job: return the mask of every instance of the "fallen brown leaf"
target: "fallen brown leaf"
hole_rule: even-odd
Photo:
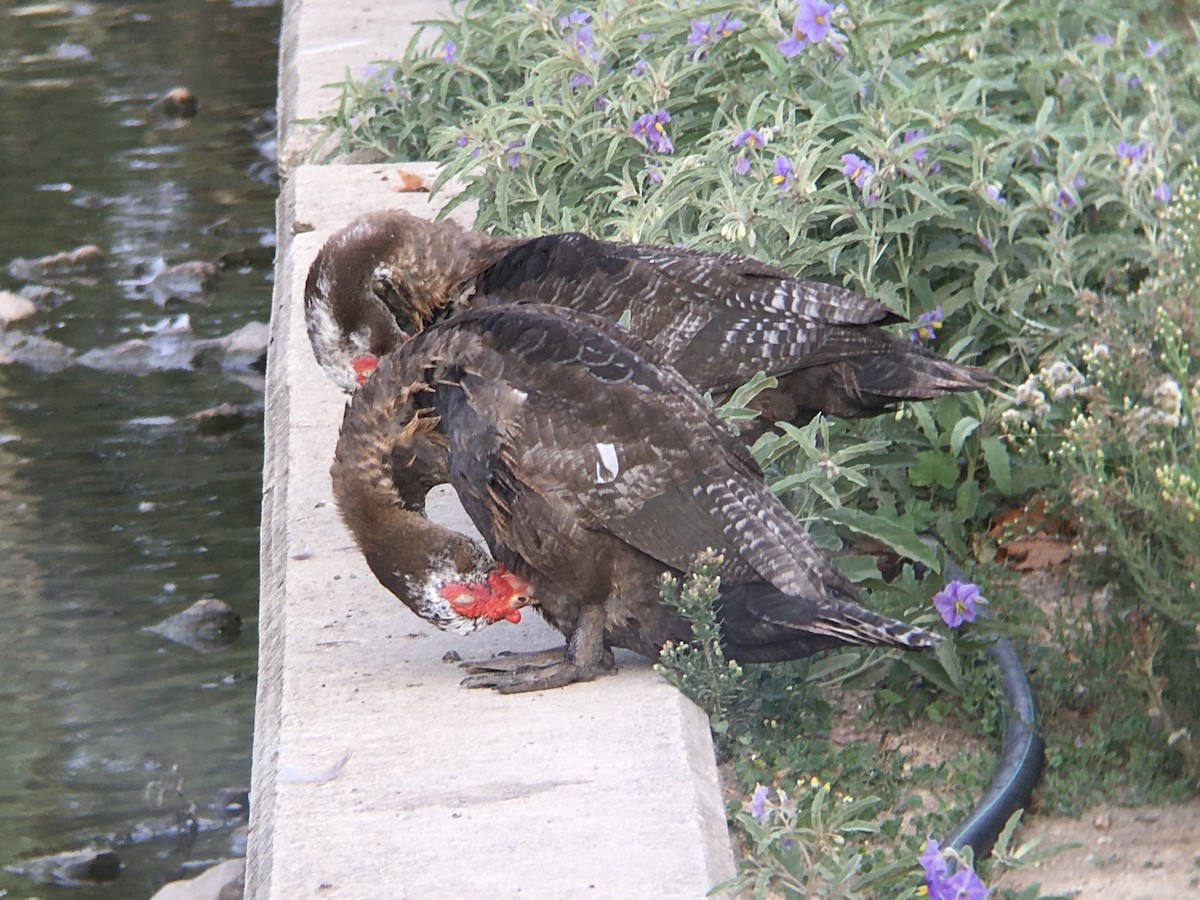
[[[422,176],[401,169],[397,169],[396,175],[400,183],[392,188],[398,192],[428,192],[430,188],[428,181]]]

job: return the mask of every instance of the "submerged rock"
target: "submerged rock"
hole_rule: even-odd
[[[107,849],[88,849],[66,852],[22,860],[4,867],[4,871],[25,877],[43,884],[67,887],[81,887],[115,880],[123,867],[116,853]]]
[[[5,330],[0,327],[0,365],[19,363],[41,372],[57,372],[63,370],[73,362],[74,351],[60,343],[44,337]]]
[[[152,896],[151,900],[239,900],[244,894],[245,859],[231,859],[217,864],[193,879],[168,883]]]
[[[156,304],[162,305],[171,300],[198,302],[202,300],[218,270],[217,264],[203,260],[195,260],[169,265],[160,257],[141,271],[140,277],[122,282],[136,293],[149,295]]]
[[[101,248],[95,245],[83,245],[75,249],[37,258],[15,258],[9,263],[8,271],[11,276],[21,281],[34,281],[44,278],[66,278],[82,276],[93,276],[99,273],[105,264],[106,256]]]
[[[265,369],[265,361],[269,339],[269,327],[266,323],[250,322],[228,334],[217,338],[196,341],[196,355],[215,354],[219,357],[221,368],[237,370],[257,369],[261,371]]]
[[[168,91],[157,103],[158,108],[167,116],[177,118],[191,118],[195,116],[198,110],[198,103],[193,91],[187,87],[179,86]]]
[[[155,625],[144,629],[203,653],[212,653],[223,649],[235,640],[240,633],[242,625],[240,617],[226,602],[213,598],[208,598],[196,602],[187,609]]]
[[[252,417],[260,418],[263,410],[262,405],[237,405],[230,403],[224,403],[217,406],[191,414],[187,417],[195,426],[197,433],[204,437],[221,437],[243,428]]]
[[[29,299],[18,294],[7,291],[0,291],[0,329],[11,323],[34,315],[38,310],[37,306]]]

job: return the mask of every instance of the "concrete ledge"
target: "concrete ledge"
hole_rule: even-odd
[[[268,374],[261,566],[260,653],[246,897],[288,900],[304,897],[375,898],[508,897],[691,898],[733,873],[733,862],[705,715],[632,654],[620,655],[618,676],[554,691],[509,697],[461,689],[459,667],[441,661],[449,650],[468,658],[561,645],[562,637],[531,615],[518,627],[501,624],[466,639],[436,631],[417,618],[377,583],[337,518],[327,474],[345,401],[312,359],[302,320],[302,291],[310,262],[328,235],[361,212],[393,206],[433,216],[426,193],[400,193],[399,169],[432,177],[431,164],[395,166],[297,166],[284,186],[277,211],[278,245]],[[322,85],[374,58],[399,53],[412,33],[411,14],[436,15],[427,3],[387,4],[388,14],[336,0],[293,0],[285,5],[280,101],[282,147],[302,147],[308,139],[287,125],[295,117],[311,115],[331,100]],[[463,530],[471,526],[446,487],[430,495],[431,516]]]

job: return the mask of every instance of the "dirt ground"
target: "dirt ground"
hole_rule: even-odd
[[[1178,806],[1128,808],[1106,806],[1093,809],[1078,819],[1030,816],[1018,835],[1020,844],[1041,836],[1042,846],[1081,845],[998,879],[993,886],[1022,887],[1040,882],[1042,893],[1108,900],[1174,900],[1178,898],[1200,898],[1200,798]]]

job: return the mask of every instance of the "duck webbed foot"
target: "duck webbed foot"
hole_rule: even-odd
[[[616,671],[613,654],[603,641],[603,608],[586,606],[565,648],[534,652],[505,654],[491,660],[462,663],[472,673],[460,683],[467,688],[491,688],[501,693],[517,693],[562,687],[575,682],[589,681]]]

